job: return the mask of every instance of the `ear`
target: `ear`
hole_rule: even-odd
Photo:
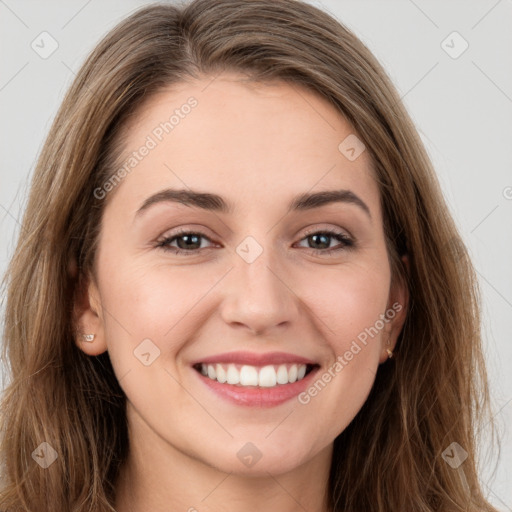
[[[88,276],[84,277],[81,276],[75,294],[73,309],[73,315],[74,319],[73,324],[75,328],[75,342],[78,347],[88,355],[95,356],[99,355],[107,350],[101,300],[98,288],[93,277]],[[95,335],[91,341],[87,341],[84,335],[91,335]]]
[[[407,315],[409,299],[409,292],[406,280],[398,277],[392,281],[386,312],[386,316],[388,320],[384,328],[381,340],[381,353],[379,362],[384,363],[389,357],[387,349],[394,351],[398,337],[403,327]],[[410,265],[408,255],[404,254],[401,258],[408,275],[410,271]]]

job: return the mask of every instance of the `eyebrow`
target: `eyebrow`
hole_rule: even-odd
[[[164,189],[147,198],[136,212],[137,217],[153,205],[164,202],[175,202],[209,211],[228,214],[233,213],[233,209],[232,205],[220,196],[215,194],[200,192],[188,189]],[[361,210],[365,212],[370,219],[372,218],[369,208],[365,202],[350,190],[341,189],[339,190],[331,190],[312,193],[304,193],[294,197],[288,206],[288,213],[295,211],[305,211],[317,208],[337,202],[351,204],[358,206]]]

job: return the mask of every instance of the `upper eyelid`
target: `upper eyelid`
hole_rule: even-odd
[[[348,229],[337,227],[323,228],[313,227],[315,228],[308,229],[304,232],[302,238],[303,238],[312,234],[319,233],[327,232],[331,234],[346,235],[351,238],[353,238],[352,234],[347,230]]]
[[[215,235],[211,236],[205,231],[211,231],[201,226],[197,228],[193,227],[178,228],[177,227],[178,231],[167,234],[168,230],[164,231],[157,239],[172,238],[180,235],[187,234],[199,234],[211,240],[217,236]],[[335,232],[338,234],[345,234],[351,238],[354,238],[352,234],[348,229],[337,226],[323,227],[315,226],[310,228],[309,227],[305,228],[305,231],[302,236],[307,236],[313,233],[324,232]]]

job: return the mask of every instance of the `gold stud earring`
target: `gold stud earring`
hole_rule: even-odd
[[[94,334],[83,334],[81,335],[84,340],[84,341],[88,342],[92,342],[95,338],[96,335]]]
[[[393,351],[388,348],[387,347],[388,359],[389,359],[393,358],[394,354],[393,355]],[[389,336],[386,344],[389,345],[390,343],[390,336]]]

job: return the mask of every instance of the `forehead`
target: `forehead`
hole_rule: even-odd
[[[140,199],[151,190],[165,186],[203,190],[238,199],[239,207],[262,198],[279,200],[315,189],[350,188],[365,193],[369,203],[378,199],[377,187],[372,177],[371,161],[353,128],[333,105],[315,93],[298,85],[280,81],[255,83],[238,74],[225,74],[175,84],[149,97],[130,118],[123,128],[123,151],[120,166],[132,160],[128,176],[123,179],[116,194],[134,193]],[[151,149],[141,151],[145,145]]]

